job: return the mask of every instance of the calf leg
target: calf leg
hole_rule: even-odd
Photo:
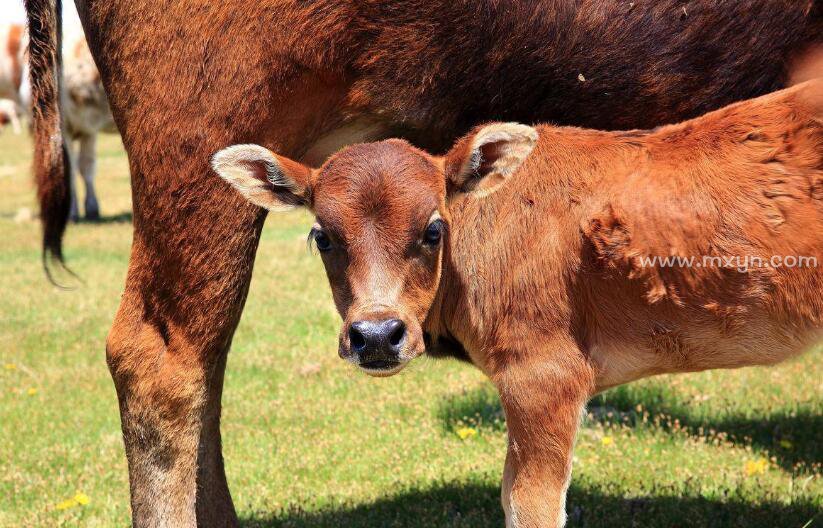
[[[592,391],[592,374],[574,345],[567,343],[551,353],[555,359],[540,358],[525,364],[508,365],[495,379],[506,416],[509,439],[501,494],[507,528],[547,528],[564,527],[566,519],[565,499],[571,476],[572,450],[583,408]]]
[[[84,213],[86,219],[93,220],[99,219],[99,208],[94,185],[96,162],[96,135],[83,135],[79,140],[79,150],[77,158],[77,166],[85,186]]]

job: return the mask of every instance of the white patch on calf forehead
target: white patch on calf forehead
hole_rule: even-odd
[[[367,251],[363,248],[370,248],[369,254],[363,256],[364,261],[362,267],[368,270],[351,282],[351,288],[355,301],[354,306],[357,311],[364,313],[383,311],[393,312],[401,310],[400,304],[402,295],[406,286],[405,275],[407,263],[403,261],[396,265],[391,259],[387,257],[386,250],[380,246],[381,240],[368,238],[377,236],[372,232],[369,236],[359,240],[352,249],[356,251]],[[428,219],[425,227],[437,220],[443,220],[439,210],[434,210]],[[441,246],[437,251],[443,251]]]
[[[390,310],[396,307],[399,302],[403,285],[403,281],[389,272],[386,266],[380,265],[370,266],[364,281],[360,285],[356,284],[352,285],[359,310],[372,310],[376,311],[380,308],[384,308]]]

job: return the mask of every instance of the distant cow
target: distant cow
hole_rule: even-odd
[[[64,61],[63,66],[62,101],[64,131],[68,144],[71,164],[79,173],[85,186],[84,209],[86,218],[95,219],[99,217],[99,207],[94,186],[96,158],[96,137],[99,132],[117,132],[114,123],[99,73],[77,20],[66,24],[70,30],[64,40],[63,53]],[[22,130],[21,119],[28,114],[30,100],[27,63],[25,59],[28,43],[28,34],[24,26],[16,24],[0,26],[0,43],[5,43],[0,51],[0,125],[10,123],[17,134]],[[72,174],[70,218],[77,220],[80,216],[73,170]]]
[[[100,76],[83,34],[67,40],[64,49],[64,92],[63,100],[64,124],[72,164],[77,170],[85,185],[84,209],[85,219],[99,219],[99,207],[94,186],[96,161],[96,139],[99,132],[117,132]],[[80,216],[75,184],[71,183],[72,203],[70,214],[71,218],[76,220]]]
[[[265,212],[241,199],[211,171],[207,161],[215,151],[235,143],[259,143],[300,161],[318,164],[343,145],[399,135],[439,153],[477,123],[493,120],[543,121],[605,129],[648,127],[696,116],[724,105],[786,86],[791,61],[823,38],[823,18],[818,0],[753,0],[734,2],[665,0],[630,2],[623,0],[403,0],[277,0],[208,2],[135,0],[75,0],[130,163],[135,229],[127,278],[107,344],[107,359],[119,399],[135,526],[222,526],[238,524],[225,476],[220,435],[221,393],[227,354],[246,297]],[[54,0],[26,0],[31,36],[36,143],[35,168],[46,256],[60,258],[69,205],[56,90],[58,14]]]
[[[0,128],[7,123],[11,124],[15,133],[22,132],[21,119],[25,113],[27,101],[23,93],[27,84],[27,67],[25,55],[27,44],[27,37],[24,26],[17,24],[0,25]]]
[[[458,142],[445,157],[434,157],[399,139],[348,147],[316,171],[255,145],[231,146],[214,156],[214,170],[254,204],[272,210],[303,204],[318,218],[311,235],[321,253],[338,310],[345,321],[339,339],[340,355],[374,376],[392,375],[440,341],[458,344],[497,386],[506,415],[510,440],[502,491],[508,527],[562,527],[575,436],[585,402],[598,391],[654,374],[772,364],[804,351],[823,335],[823,83],[813,82],[725,108],[694,120],[648,132],[611,132],[506,123],[481,126]]]

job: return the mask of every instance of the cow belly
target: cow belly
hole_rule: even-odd
[[[380,140],[389,137],[389,130],[387,126],[379,121],[367,116],[363,116],[354,119],[326,133],[313,143],[301,160],[311,166],[320,166],[332,154],[344,147],[353,144]]]

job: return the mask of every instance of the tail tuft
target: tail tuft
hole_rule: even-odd
[[[63,267],[62,238],[67,225],[70,207],[70,162],[62,131],[62,120],[60,102],[62,76],[61,45],[62,0],[25,0],[29,29],[29,73],[30,77],[34,143],[34,162],[33,167],[43,227],[43,262],[48,278],[53,281],[48,266],[54,261]]]

